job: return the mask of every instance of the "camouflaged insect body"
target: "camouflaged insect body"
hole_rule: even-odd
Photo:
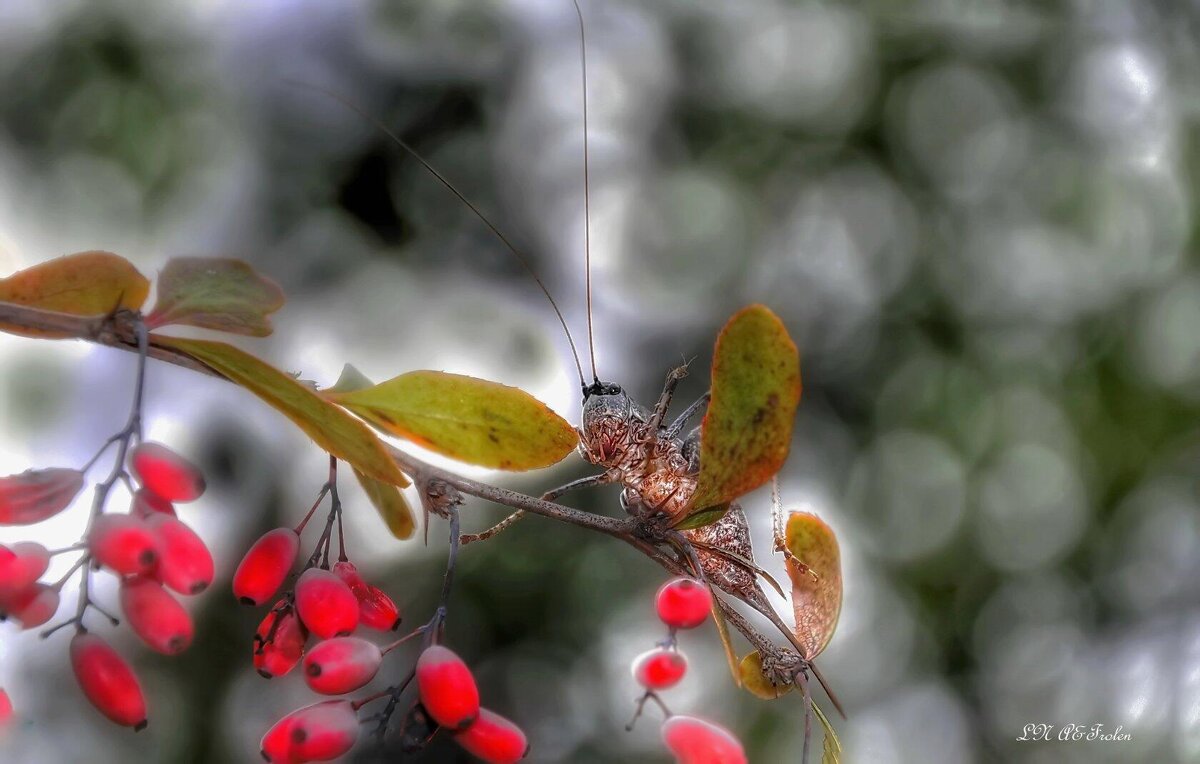
[[[627,512],[642,517],[663,516],[668,524],[673,524],[689,511],[699,472],[700,428],[695,428],[684,438],[669,438],[662,427],[654,428],[650,411],[635,402],[616,385],[605,385],[586,398],[583,408],[579,452],[589,462],[608,469],[614,481],[623,485],[621,500]],[[757,583],[755,571],[734,558],[753,562],[753,553],[747,521],[739,505],[733,504],[716,523],[683,532],[685,537],[698,543],[696,552],[706,578],[719,588],[760,608],[768,607],[764,593]]]

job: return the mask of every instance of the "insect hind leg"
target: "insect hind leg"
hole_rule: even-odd
[[[608,472],[575,480],[544,493],[540,498],[544,501],[553,501],[566,493],[581,488],[607,484],[615,481],[615,476]],[[463,534],[460,538],[460,544],[465,545],[486,540],[493,537],[517,522],[527,513],[523,510],[517,510],[490,528],[478,534]]]

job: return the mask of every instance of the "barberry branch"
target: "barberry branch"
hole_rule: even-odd
[[[103,514],[111,490],[119,480],[128,478],[125,466],[131,443],[135,438],[140,442],[142,435],[142,416],[147,358],[149,347],[148,332],[140,316],[136,316],[132,326],[138,357],[130,414],[123,428],[107,440],[98,452],[86,465],[84,469],[90,468],[113,442],[118,445],[112,468],[107,478],[96,485],[88,521],[82,538],[89,538],[97,519]],[[85,551],[70,571],[80,570],[80,586],[76,611],[73,617],[42,632],[41,636],[45,638],[65,627],[73,624],[78,632],[86,631],[83,619],[89,607],[101,613],[114,625],[120,623],[117,618],[103,610],[90,596],[90,573],[91,554]]]
[[[440,599],[429,621],[412,632],[383,648],[381,653],[385,654],[417,636],[421,636],[423,648],[440,643],[444,635],[444,627],[448,612],[448,604],[453,585],[461,534],[459,518],[456,506],[460,501],[455,493],[446,493],[435,485],[425,483],[422,487],[422,499],[428,510],[446,516],[449,521],[449,548]],[[364,722],[377,722],[373,733],[377,740],[382,740],[401,697],[415,676],[415,667],[401,683],[387,688],[382,692],[359,701],[359,705],[388,696],[388,702],[381,712],[367,718]]]
[[[445,516],[432,496],[438,488],[450,487],[457,492],[573,525],[616,538],[633,547],[671,573],[686,575],[688,566],[637,535],[638,518],[617,519],[585,512],[507,489],[473,480],[434,466],[392,446],[388,446],[389,453],[400,468],[422,487],[422,501],[426,511]],[[225,380],[223,375],[184,353],[147,342],[144,324],[136,311],[118,310],[107,316],[78,316],[0,301],[0,323],[31,331],[52,332],[62,337],[82,340],[139,354],[139,369],[148,357]],[[727,602],[718,597],[715,601],[728,621],[757,649],[796,666],[798,672],[809,670],[821,682],[821,677],[812,664],[803,658],[803,652],[792,633],[776,616],[772,621],[788,640],[790,647],[777,646]],[[104,483],[109,486],[97,495],[104,495],[122,474],[119,470]],[[831,697],[840,712],[840,705]]]
[[[637,701],[634,714],[632,718],[627,724],[625,729],[630,732],[634,729],[638,720],[643,714],[645,705],[649,701],[654,701],[663,713],[665,719],[673,715],[659,695],[654,690],[647,690]]]

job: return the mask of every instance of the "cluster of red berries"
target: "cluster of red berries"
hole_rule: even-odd
[[[407,682],[357,701],[342,699],[319,702],[289,713],[270,728],[261,740],[261,754],[268,762],[295,763],[332,760],[348,752],[358,740],[358,709],[375,700],[390,698],[386,711],[367,720],[380,720],[379,734],[385,729],[397,702],[412,678],[417,682],[419,697],[410,710],[404,730],[406,743],[420,748],[440,729],[447,729],[464,749],[490,764],[511,764],[524,757],[528,746],[524,733],[513,723],[480,705],[479,691],[468,667],[455,653],[438,644],[445,616],[444,602],[431,621],[406,636],[382,646],[354,633],[359,626],[380,631],[396,630],[400,623],[400,611],[389,596],[363,579],[346,555],[341,530],[341,506],[336,493],[336,462],[331,462],[330,478],[312,510],[296,528],[276,528],[263,535],[252,546],[236,569],[232,584],[235,597],[244,604],[260,605],[277,600],[255,632],[253,665],[266,678],[283,675],[302,663],[304,680],[313,691],[325,695],[343,695],[362,688],[377,676],[384,656],[413,637],[424,636],[426,646]],[[279,595],[299,558],[301,534],[327,492],[333,498],[325,528],[292,588]],[[330,566],[330,552],[335,521],[339,532],[340,558]],[[309,648],[310,636],[318,641]]]
[[[280,596],[255,631],[253,643],[253,666],[264,678],[286,675],[302,662],[305,681],[316,693],[338,696],[359,689],[375,678],[386,653],[401,642],[381,647],[368,640],[351,634],[360,626],[381,631],[395,630],[401,622],[399,608],[385,592],[363,580],[354,564],[344,557],[329,567],[328,556],[333,521],[340,518],[340,506],[335,497],[326,528],[294,586]],[[262,740],[262,756],[270,762],[324,761],[339,757],[353,746],[358,736],[357,706],[348,700],[329,700],[294,711],[274,726]],[[312,516],[312,510],[296,528],[280,527],[267,532],[252,545],[236,569],[231,588],[240,603],[258,607],[277,597],[299,559],[301,535]],[[308,649],[309,637],[316,637],[317,643]]]
[[[42,635],[74,623],[77,630],[70,647],[71,666],[88,701],[113,722],[139,730],[146,725],[146,703],[137,677],[124,659],[99,636],[86,631],[82,619],[87,607],[100,608],[89,599],[88,568],[104,569],[120,578],[120,607],[134,633],[153,650],[172,656],[190,646],[194,631],[191,616],[172,594],[195,595],[207,588],[214,578],[214,561],[204,542],[175,515],[174,503],[196,500],[206,488],[200,469],[161,444],[145,442],[132,449],[129,458],[129,474],[138,483],[129,513],[103,513],[104,487],[83,543],[60,552],[84,552],[66,577],[53,584],[39,582],[53,554],[36,542],[20,542],[9,548],[0,547],[0,611],[30,629],[48,622],[58,610],[61,588],[76,570],[84,570],[80,605],[75,617]],[[64,509],[82,486],[82,472],[70,470],[47,470],[29,474],[19,495],[24,509],[34,506],[32,486],[43,487],[41,507],[46,509],[51,485],[61,485],[45,473],[63,472],[77,477],[76,486],[64,500],[60,490],[55,505]],[[46,512],[24,513],[44,520]]]
[[[713,603],[711,591],[704,583],[690,577],[677,577],[664,584],[658,591],[655,604],[658,616],[669,628],[668,637],[655,648],[633,659],[632,670],[635,679],[646,691],[639,704],[639,713],[646,700],[653,698],[666,710],[656,694],[677,685],[687,673],[688,662],[677,646],[677,631],[699,627],[708,619]],[[669,714],[662,726],[662,738],[667,748],[676,758],[677,764],[746,764],[747,758],[739,741],[727,729],[695,717]]]
[[[441,645],[432,645],[423,651],[416,664],[416,676],[421,704],[426,712],[440,727],[451,731],[456,742],[468,752],[489,764],[512,764],[524,758],[529,748],[526,736],[517,725],[496,713],[480,706],[479,693],[473,676],[465,662],[451,650]]]
[[[514,764],[526,756],[528,746],[527,738],[517,725],[496,713],[481,707],[478,689],[471,671],[458,655],[442,645],[431,645],[420,654],[414,671],[419,693],[419,703],[412,714],[428,721],[421,737],[427,738],[439,729],[448,729],[462,748],[488,764]],[[288,714],[268,730],[261,742],[262,755],[267,761],[287,764],[331,760],[349,752],[358,738],[358,711],[361,706],[388,693],[359,701],[335,700],[316,703]]]
[[[327,556],[329,537],[326,533],[318,544],[318,548],[292,589],[279,598],[260,624],[254,636],[253,661],[257,671],[268,679],[289,673],[303,658],[305,679],[314,691],[335,696],[360,688],[374,678],[386,649],[367,640],[350,635],[360,626],[381,631],[395,630],[402,620],[397,606],[385,592],[363,580],[353,563],[344,557],[329,568],[316,565],[324,544]],[[235,597],[244,604],[259,606],[275,597],[296,564],[305,519],[298,528],[275,528],[258,539],[243,558],[234,575],[232,587]],[[305,654],[310,635],[319,641]]]

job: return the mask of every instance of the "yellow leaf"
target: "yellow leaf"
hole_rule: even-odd
[[[355,469],[355,474],[368,497],[383,519],[391,533],[398,539],[406,539],[411,537],[415,529],[414,515],[399,488],[393,485],[376,480]]]
[[[80,316],[106,315],[117,308],[136,310],[143,305],[149,290],[149,282],[131,263],[116,254],[100,251],[90,251],[68,255],[44,262],[13,274],[0,281],[0,301]],[[68,336],[57,332],[34,330],[0,323],[0,330],[31,337],[56,338]]]
[[[842,580],[839,545],[832,529],[813,513],[791,512],[788,517],[785,534],[787,548],[792,556],[787,561],[787,570],[792,583],[792,600],[796,624],[795,635],[807,649],[807,658],[813,659],[823,651],[832,637],[838,621],[842,604]]]
[[[325,397],[343,406],[385,432],[408,440],[457,460],[481,466],[509,470],[525,470],[548,466],[560,461],[577,443],[577,433],[570,425],[544,404],[520,389],[470,377],[434,371],[414,371],[370,387],[339,392],[324,391]]]
[[[778,317],[763,305],[752,305],[736,313],[722,329],[715,347],[712,369],[712,398],[702,423],[700,471],[692,501],[692,513],[702,512],[729,502],[763,484],[782,467],[789,452],[793,422],[801,391],[798,351]]]
[[[814,714],[818,719],[824,730],[823,750],[821,764],[840,764],[843,750],[840,740],[830,722],[820,707],[813,703],[812,707]]]
[[[740,687],[742,682],[739,670],[738,661],[724,613],[716,603],[714,594],[714,604],[711,611],[727,661],[728,667],[735,684]]]
[[[226,343],[152,335],[152,344],[183,352],[248,390],[292,420],[323,449],[374,479],[393,485],[406,486],[410,484],[388,454],[382,443],[366,426],[323,398],[312,389],[300,383],[288,374],[241,350]]]
[[[744,657],[739,664],[739,672],[742,686],[748,691],[761,699],[770,700],[777,699],[794,688],[791,684],[778,686],[771,683],[763,673],[760,652],[754,651]]]

